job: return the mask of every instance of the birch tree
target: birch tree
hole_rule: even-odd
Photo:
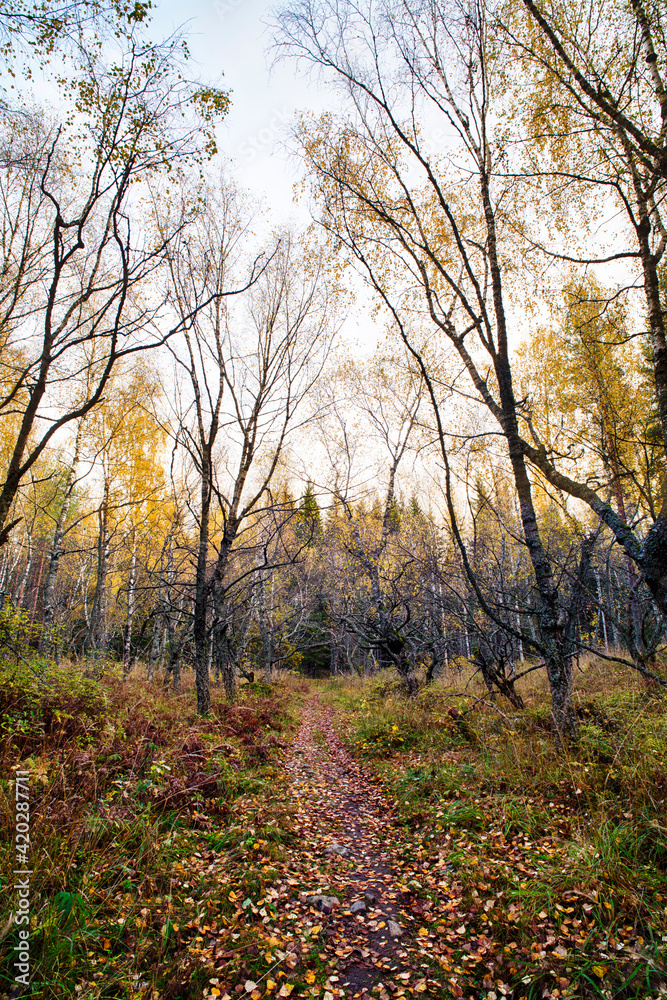
[[[205,714],[210,706],[209,673],[210,650],[219,659],[228,698],[235,697],[234,663],[226,654],[225,631],[226,570],[241,529],[260,512],[300,405],[319,377],[333,322],[319,267],[310,269],[291,236],[284,236],[254,261],[241,252],[241,243],[248,238],[249,219],[233,189],[223,182],[218,193],[207,192],[189,237],[177,243],[170,258],[170,293],[184,330],[182,339],[170,347],[184,386],[177,434],[193,463],[198,481],[196,578],[194,583],[193,622],[198,713]]]
[[[315,65],[338,82],[347,100],[348,116],[325,115],[319,123],[309,122],[300,132],[301,149],[310,169],[320,222],[366,278],[419,367],[426,384],[435,419],[450,520],[469,582],[485,614],[495,621],[472,567],[455,507],[448,439],[448,398],[458,393],[485,406],[504,440],[520,516],[522,535],[532,564],[538,635],[521,637],[542,658],[549,680],[556,733],[563,735],[577,731],[571,699],[572,653],[557,573],[544,542],[529,466],[537,466],[550,483],[587,503],[644,572],[656,603],[667,613],[667,597],[659,578],[651,577],[640,540],[603,495],[561,471],[540,440],[533,442],[523,404],[514,387],[511,316],[506,288],[517,276],[516,179],[508,169],[506,138],[497,121],[504,97],[503,66],[512,53],[491,36],[484,5],[388,2],[378,6],[339,4],[325,0],[298,0],[279,14],[278,41],[283,53]],[[424,349],[421,331],[426,325],[434,342]],[[640,657],[636,668],[653,674]],[[429,137],[439,127],[440,143]]]
[[[0,422],[10,424],[12,443],[0,485],[0,544],[4,543],[14,523],[10,509],[21,483],[59,432],[70,423],[78,421],[99,403],[118,360],[162,343],[171,329],[152,339],[147,332],[161,304],[147,284],[161,264],[176,232],[165,233],[157,243],[146,239],[138,220],[138,186],[178,165],[203,159],[215,152],[213,122],[227,110],[228,95],[214,89],[189,85],[182,74],[182,46],[177,38],[159,46],[143,41],[132,27],[118,39],[118,58],[106,65],[96,48],[78,50],[77,74],[69,93],[60,95],[68,104],[62,125],[52,125],[41,112],[22,116],[2,114],[0,146],[12,152],[0,161],[2,248],[0,291]],[[95,357],[95,374],[81,400],[71,386],[87,380],[89,357]]]
[[[537,186],[537,196],[549,200],[560,219],[560,232],[570,205],[582,206],[574,227],[583,233],[580,241],[545,240],[539,231],[531,234],[533,244],[552,260],[600,270],[613,268],[615,282],[621,265],[630,266],[629,285],[636,279],[643,292],[653,387],[662,440],[662,496],[651,527],[640,541],[623,531],[624,519],[620,514],[616,537],[639,568],[666,620],[667,606],[667,312],[664,281],[667,234],[664,203],[667,192],[667,39],[663,4],[654,1],[574,0],[563,5],[544,0],[522,0],[502,6],[494,21],[498,30],[507,33],[517,57],[517,75],[521,80],[521,100],[514,102],[515,129],[528,149],[521,167]],[[613,229],[621,233],[599,241],[600,213],[614,219]],[[589,503],[593,501],[564,476],[559,486]],[[536,454],[530,459],[540,459],[546,472],[544,457]],[[594,206],[586,213],[586,202]]]

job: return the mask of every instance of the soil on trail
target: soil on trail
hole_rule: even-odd
[[[430,902],[420,897],[420,887],[406,863],[400,835],[394,821],[392,804],[346,751],[332,725],[332,712],[313,698],[304,709],[301,726],[285,760],[294,799],[297,843],[288,850],[287,867],[303,886],[304,875],[310,873],[311,883],[300,902],[321,923],[327,940],[320,958],[335,971],[329,976],[330,988],[344,992],[346,997],[380,996],[414,994],[438,995],[443,973],[427,948],[433,921]],[[311,901],[311,896],[337,897],[337,904],[331,899]]]

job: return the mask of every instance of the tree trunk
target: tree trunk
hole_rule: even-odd
[[[158,583],[157,604],[159,609],[155,618],[148,663],[148,671],[147,678],[149,683],[153,682],[155,668],[157,664],[164,656],[167,639],[167,627],[170,611],[168,604],[171,586],[173,583],[174,571],[173,554],[176,525],[174,522],[163,543],[160,555],[160,573]]]
[[[133,530],[132,541],[132,551],[130,571],[128,583],[127,614],[123,653],[124,673],[125,676],[129,675],[132,665],[132,635],[135,600],[136,572],[136,532]]]
[[[504,307],[500,264],[498,258],[494,210],[492,204],[486,163],[480,161],[480,185],[486,223],[488,262],[496,325],[497,349],[492,352],[501,405],[500,421],[507,443],[525,542],[530,556],[540,600],[540,637],[552,699],[552,712],[557,739],[576,735],[577,723],[571,700],[571,661],[563,647],[563,621],[558,606],[558,593],[553,577],[552,566],[542,543],[532,497],[532,490],[526,467],[518,425],[516,400],[514,396],[508,349],[506,318]]]
[[[499,386],[506,422],[505,434],[509,449],[524,536],[533,567],[540,601],[539,616],[539,632],[552,699],[552,714],[558,740],[576,735],[577,723],[571,699],[572,662],[564,647],[563,618],[558,609],[558,594],[549,560],[542,544],[532,498],[532,491],[520,443],[508,366],[504,374],[509,384]]]
[[[181,645],[177,640],[176,629],[172,615],[168,614],[166,620],[166,624],[169,647],[169,661],[165,673],[163,684],[164,689],[168,686],[170,675],[173,680],[173,690],[180,693],[181,688],[180,665]],[[182,611],[182,604],[180,604],[178,614],[179,618]]]
[[[207,571],[210,523],[211,483],[212,472],[209,451],[202,441],[201,493],[199,538],[196,573],[193,624],[193,634],[195,649],[195,677],[198,715],[206,715],[210,710],[210,687],[208,649],[209,643],[207,619],[208,601],[208,588]]]
[[[48,653],[52,650],[54,641],[55,609],[55,591],[60,559],[62,554],[63,542],[65,527],[77,478],[77,472],[80,456],[83,433],[84,421],[80,420],[77,430],[73,457],[68,471],[64,489],[62,502],[56,523],[44,589],[42,622],[43,628],[40,640],[40,652]]]
[[[89,651],[94,650],[105,653],[108,647],[107,598],[107,584],[110,542],[108,532],[109,481],[105,478],[104,494],[102,503],[99,510],[98,519],[99,528],[98,532],[96,586],[90,616],[89,629],[84,648]]]
[[[649,530],[643,542],[641,554],[641,566],[655,602],[660,611],[663,621],[667,623],[667,500],[665,500],[659,516]]]
[[[265,570],[260,570],[258,618],[259,622],[264,680],[267,684],[270,683],[274,651],[273,634],[266,599],[266,591]]]
[[[33,549],[32,530],[29,529],[27,537],[28,541],[28,545],[24,570],[20,578],[20,581],[15,591],[14,601],[15,607],[21,607],[28,578],[32,566],[33,554]]]
[[[213,613],[214,621],[213,638],[215,650],[214,655],[218,657],[219,669],[222,675],[226,698],[230,702],[235,701],[237,680],[236,673],[236,665],[226,636],[224,603],[225,595],[223,580],[229,557],[238,529],[238,523],[233,516],[229,515],[221,543],[211,583],[213,602]]]
[[[597,585],[597,589],[599,609],[598,615],[601,625],[603,639],[606,653],[609,653],[609,646],[605,612],[604,611],[600,576],[597,570],[595,574]]]
[[[160,654],[161,638],[161,632],[164,628],[161,614],[156,614],[154,621],[154,625],[147,667],[147,682],[152,685],[154,678],[155,668]]]

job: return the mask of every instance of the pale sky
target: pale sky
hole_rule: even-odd
[[[312,222],[306,202],[295,203],[293,186],[303,174],[298,160],[287,153],[286,146],[290,125],[299,112],[322,112],[338,99],[335,88],[319,85],[315,75],[287,60],[272,66],[271,34],[267,25],[279,0],[191,0],[187,6],[174,0],[157,0],[153,15],[153,37],[165,36],[185,23],[191,52],[202,80],[231,90],[232,107],[218,131],[218,150],[231,160],[238,183],[264,204],[266,226],[273,230],[292,224],[301,228]],[[358,301],[346,315],[341,334],[348,346],[363,353],[370,352],[384,335],[384,327],[371,312],[371,299],[361,284],[353,279]]]
[[[154,36],[168,33],[185,23],[191,51],[203,80],[232,90],[232,105],[225,122],[218,131],[220,152],[232,159],[240,184],[264,200],[276,225],[291,220],[308,221],[306,210],[295,206],[292,199],[292,187],[299,173],[299,166],[294,160],[290,161],[284,149],[285,134],[297,111],[322,111],[333,93],[326,94],[312,78],[298,72],[292,63],[283,63],[271,70],[271,55],[266,52],[272,40],[266,25],[276,0],[192,0],[187,4],[171,0],[157,0],[153,18]]]

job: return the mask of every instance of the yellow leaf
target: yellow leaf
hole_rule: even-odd
[[[315,981],[315,973],[311,971],[306,972],[304,977],[307,984],[312,985]]]
[[[103,942],[103,947],[105,950],[110,948],[111,944],[110,940],[105,938]]]
[[[272,978],[268,978],[266,982],[266,987],[267,991],[271,991],[275,989],[277,984]]]
[[[421,937],[428,937],[428,931],[427,929],[423,927],[419,929],[418,934]]]
[[[592,972],[599,978],[604,978],[607,972],[607,966],[595,965],[592,968]]]
[[[322,929],[322,925],[316,925],[311,928],[311,934],[316,934],[320,933]]]
[[[217,997],[221,996],[221,991],[216,987],[212,987],[210,991],[210,995]]]
[[[233,901],[237,899],[238,897],[236,892],[232,891],[230,891],[228,895],[228,898]]]

